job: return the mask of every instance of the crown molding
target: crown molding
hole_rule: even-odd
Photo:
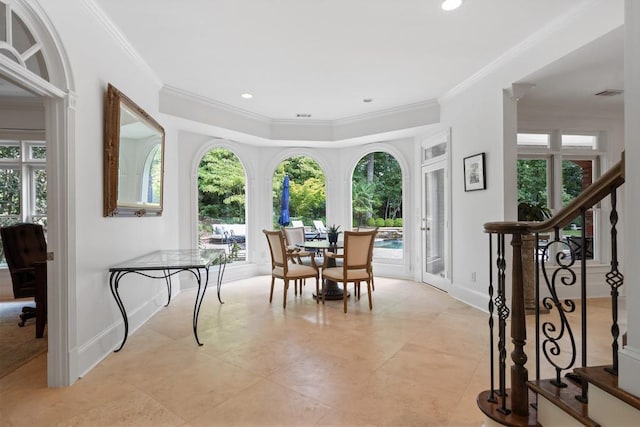
[[[163,84],[162,80],[143,58],[118,28],[113,23],[108,17],[102,8],[93,0],[83,0],[83,2],[88,11],[93,15],[107,32],[111,36],[127,55],[131,57],[135,63],[151,77],[158,86],[162,86]]]
[[[161,94],[179,97],[229,114],[238,115],[248,119],[254,120],[271,125],[272,119],[262,115],[224,103],[212,99],[204,96],[169,85],[163,85],[161,89]]]
[[[428,100],[420,102],[391,108],[349,117],[334,120],[332,124],[336,127],[344,125],[350,125],[367,121],[384,119],[392,116],[405,115],[410,115],[417,112],[421,112],[425,110],[430,110],[434,108],[439,108],[439,103],[437,99]]]

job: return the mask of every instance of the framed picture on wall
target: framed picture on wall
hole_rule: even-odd
[[[475,155],[464,158],[464,181],[465,191],[469,191],[482,190],[486,189],[485,162],[485,153],[480,153]]]

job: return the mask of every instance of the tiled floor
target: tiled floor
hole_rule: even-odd
[[[480,426],[484,420],[474,401],[479,392],[488,388],[488,348],[487,315],[466,305],[427,285],[401,280],[377,278],[373,311],[369,312],[365,294],[359,302],[350,298],[347,315],[342,312],[342,301],[327,301],[326,306],[317,305],[311,294],[314,287],[309,281],[302,296],[294,297],[291,286],[286,310],[282,309],[282,281],[277,281],[273,304],[268,303],[270,277],[264,276],[223,285],[223,305],[218,304],[214,291],[208,294],[200,315],[199,332],[203,347],[196,346],[190,326],[194,292],[185,292],[129,338],[122,352],[112,355],[68,389],[46,389],[46,358],[42,356],[0,381],[0,425],[5,426],[148,426]]]

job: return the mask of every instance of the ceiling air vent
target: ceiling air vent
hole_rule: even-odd
[[[296,116],[298,118],[310,118],[312,115],[308,113],[297,113]]]
[[[595,96],[615,96],[620,95],[625,91],[618,89],[606,89],[608,90],[604,90],[595,94]]]

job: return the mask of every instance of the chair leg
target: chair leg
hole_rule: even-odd
[[[348,285],[347,287],[348,282],[344,282],[343,291],[343,298],[344,312],[346,315],[347,311],[347,301],[348,289],[347,291]]]
[[[286,308],[287,293],[289,284],[289,282],[290,281],[286,280],[284,282],[284,289],[283,304],[283,308]]]
[[[269,300],[270,304],[272,302],[273,294],[274,289],[275,277],[272,276],[271,287],[270,295]]]
[[[319,287],[319,279],[320,278],[316,277],[316,301],[318,305],[319,303],[320,298]],[[324,298],[323,301],[324,303]]]
[[[369,306],[370,310],[372,310],[372,286],[373,284],[371,280],[368,280],[367,283],[368,292]]]

